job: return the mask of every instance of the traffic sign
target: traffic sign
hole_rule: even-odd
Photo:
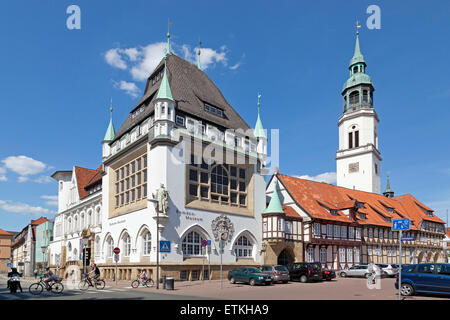
[[[208,244],[207,240],[203,240],[201,241],[202,247],[206,247]]]
[[[120,248],[116,247],[113,249],[114,254],[118,255],[120,252]]]
[[[401,241],[413,241],[416,239],[413,237],[403,237],[402,236]]]
[[[7,267],[10,268],[12,267],[12,263],[7,263]]]
[[[210,246],[211,246],[211,240],[207,240],[207,245]]]
[[[119,254],[115,254],[114,257],[114,261],[117,262],[119,261]]]
[[[168,252],[172,251],[170,249],[170,241],[160,241],[160,252]]]
[[[393,220],[392,230],[395,231],[405,230],[409,230],[410,228],[410,219],[404,218],[406,219],[401,219]]]

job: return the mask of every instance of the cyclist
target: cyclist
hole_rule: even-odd
[[[49,278],[44,281],[45,283],[47,288],[49,288],[49,282],[51,281],[55,281],[55,283],[58,279],[53,273],[47,265],[46,269],[45,267],[46,273],[43,275],[48,277]]]
[[[91,265],[92,269],[89,273],[88,275],[91,283],[92,285],[92,281],[90,280],[94,280],[95,283],[100,276],[100,271],[98,267],[97,267],[95,263],[92,263]]]
[[[141,280],[144,281],[148,280],[148,279],[145,269],[142,269],[139,275]]]

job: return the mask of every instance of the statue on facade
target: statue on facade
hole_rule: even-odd
[[[152,194],[153,198],[157,200],[158,202],[159,203],[155,203],[155,208],[158,212],[163,214],[167,214],[169,205],[168,202],[168,198],[169,192],[166,188],[165,190],[164,183],[159,186],[161,187],[156,190],[156,194]]]

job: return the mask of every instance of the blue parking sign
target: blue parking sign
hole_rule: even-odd
[[[410,228],[410,219],[404,218],[406,219],[401,219],[393,220],[392,230],[395,231],[405,230],[409,230]]]

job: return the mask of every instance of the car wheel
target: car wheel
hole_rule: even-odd
[[[339,274],[339,276],[344,278],[348,275],[344,272],[342,272]]]
[[[255,281],[252,277],[249,282],[250,285],[253,286],[255,285]]]
[[[231,284],[235,284],[235,278],[233,277],[231,277],[230,282]]]
[[[302,275],[300,278],[300,280],[302,283],[306,283],[308,279],[306,275]]]
[[[414,294],[414,290],[412,286],[410,284],[404,283],[401,286],[401,295],[406,296],[412,296]]]

